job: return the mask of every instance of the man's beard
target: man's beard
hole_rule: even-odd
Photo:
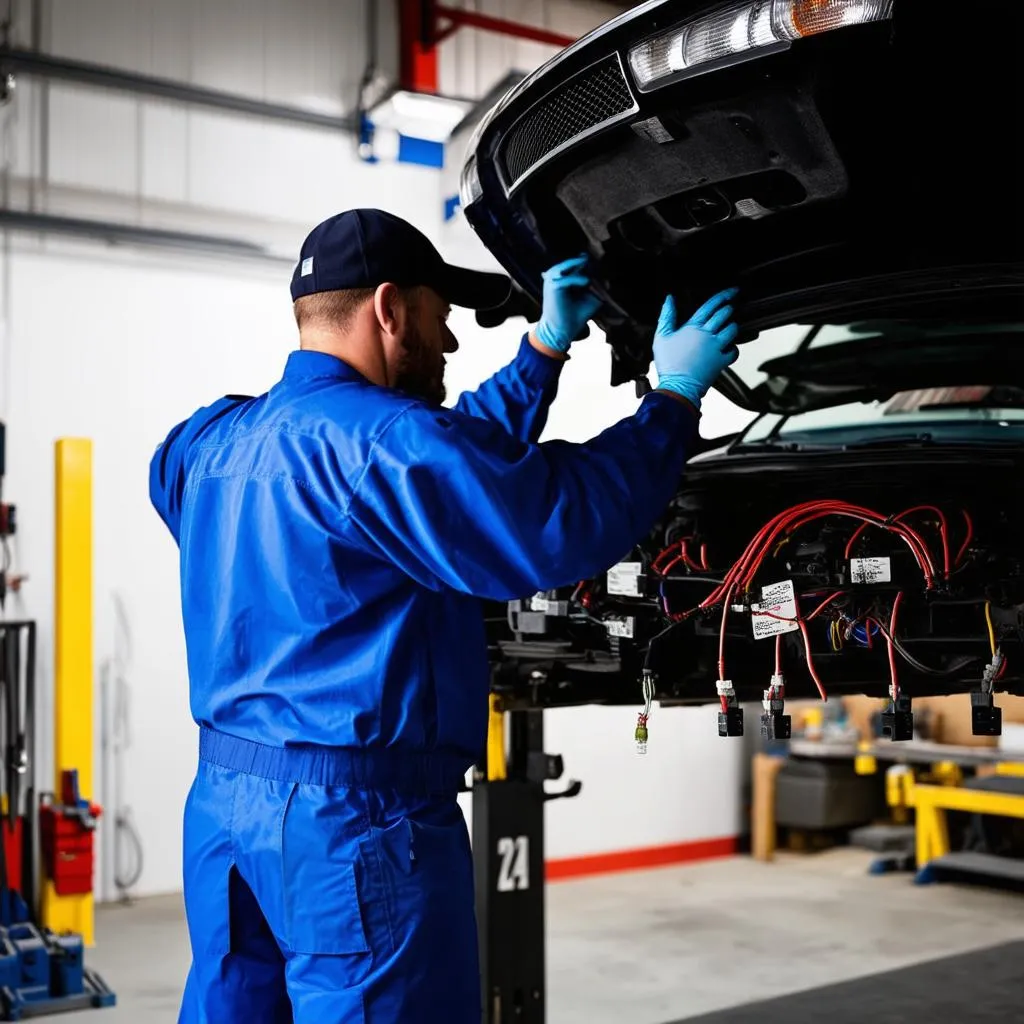
[[[412,396],[421,398],[432,404],[439,406],[443,404],[447,392],[443,381],[444,371],[443,357],[435,358],[419,333],[412,328],[402,341],[402,359],[395,375],[394,387]]]

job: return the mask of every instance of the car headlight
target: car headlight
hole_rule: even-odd
[[[461,173],[459,194],[461,207],[464,209],[481,198],[482,194],[482,189],[477,168],[475,155],[470,155],[464,165]]]
[[[640,89],[655,87],[665,80],[713,61],[738,60],[758,56],[759,52],[786,47],[794,40],[850,25],[885,20],[892,17],[893,0],[745,0],[694,19],[639,44],[629,51],[629,62]]]

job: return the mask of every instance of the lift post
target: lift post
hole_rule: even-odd
[[[54,787],[59,787],[64,771],[77,770],[82,793],[92,796],[93,737],[92,540],[92,441],[84,438],[64,438],[55,443],[54,718],[55,730]],[[81,934],[87,947],[94,942],[94,908],[92,891],[71,895],[59,895],[52,879],[46,878],[42,890],[42,917],[44,925],[57,931],[71,931]]]
[[[543,783],[560,778],[564,771],[562,756],[543,753],[543,710],[517,710],[501,714],[500,699],[493,695],[487,765],[476,772],[472,789],[472,836],[485,1024],[545,1024],[545,950],[544,805],[549,800],[577,796],[582,784],[572,780],[563,792],[547,793]],[[507,760],[499,757],[507,716],[509,740]]]

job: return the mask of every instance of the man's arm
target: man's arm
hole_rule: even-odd
[[[186,483],[187,457],[192,444],[222,417],[231,413],[250,399],[243,396],[228,396],[196,412],[192,417],[175,426],[157,448],[150,464],[149,484],[151,502],[177,542],[179,538],[182,501]]]
[[[519,441],[491,422],[418,405],[407,408],[377,440],[348,508],[349,519],[360,528],[368,546],[430,589],[449,587],[478,597],[504,600],[588,578],[607,568],[651,528],[675,491],[696,426],[694,408],[670,395],[655,392],[645,398],[638,412],[582,445],[558,441],[536,444]]]
[[[525,335],[516,357],[474,391],[463,393],[455,405],[455,410],[466,415],[488,420],[500,426],[513,437],[523,442],[536,442],[543,431],[551,404],[557,393],[559,378],[565,358],[557,353],[543,354],[541,348]]]
[[[677,329],[674,304],[666,302],[655,343],[660,389],[644,398],[638,411],[585,444],[521,442],[490,422],[416,404],[406,407],[377,438],[346,508],[350,521],[361,529],[367,545],[428,588],[450,587],[482,598],[511,599],[594,576],[618,559],[650,529],[675,492],[696,427],[695,408],[720,371],[737,357],[727,292],[704,305],[688,323]]]
[[[558,380],[572,342],[584,334],[587,322],[600,307],[600,301],[589,292],[590,282],[587,272],[587,257],[581,256],[555,265],[543,275],[543,297],[541,318],[534,331],[524,338],[516,358],[475,391],[462,395],[455,407],[458,411],[495,422],[520,441],[533,442],[538,440],[546,423],[548,411],[557,392]]]

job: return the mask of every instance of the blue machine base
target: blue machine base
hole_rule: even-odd
[[[26,922],[0,928],[0,1021],[17,1021],[76,1010],[114,1006],[117,998],[99,975],[84,967],[84,943],[80,935],[58,934]]]

